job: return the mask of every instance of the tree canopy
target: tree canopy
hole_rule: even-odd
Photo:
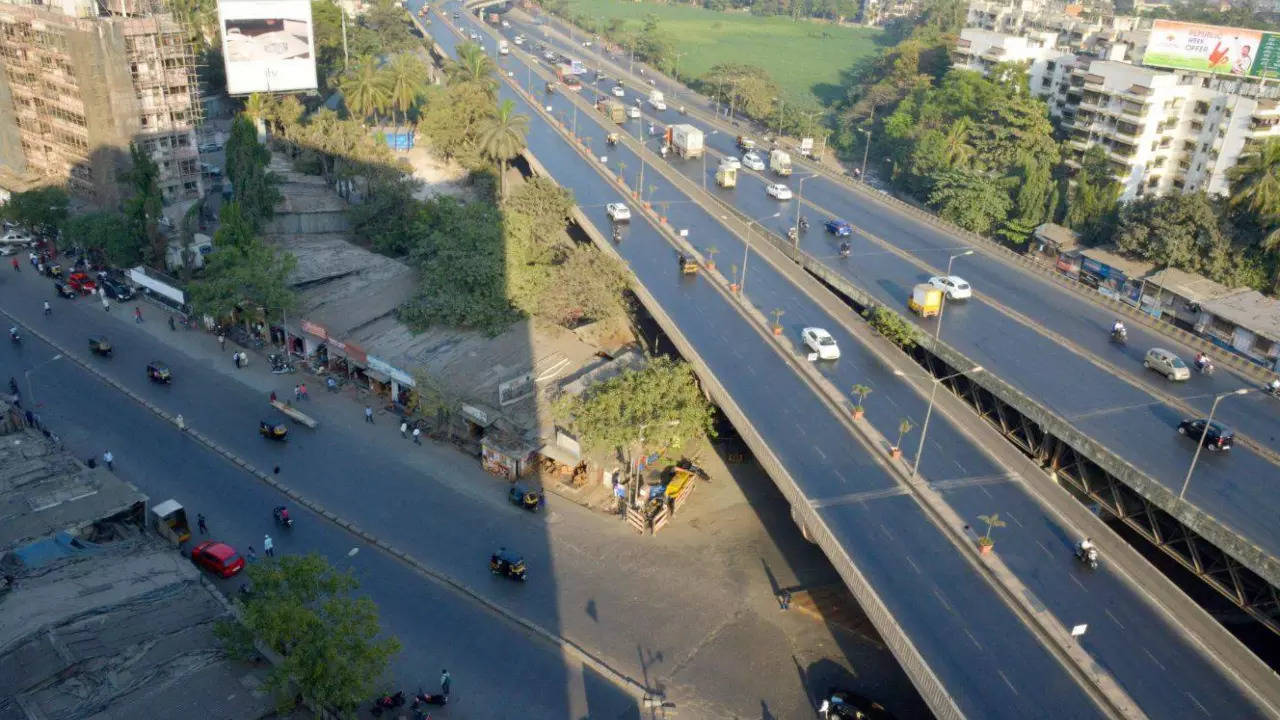
[[[19,224],[38,232],[53,235],[62,227],[68,217],[70,197],[64,187],[50,185],[12,194],[7,202],[0,205],[0,217]]]
[[[283,556],[249,564],[245,569],[253,593],[244,605],[243,626],[224,621],[215,629],[233,654],[242,657],[251,655],[250,638],[255,638],[281,656],[268,675],[267,688],[275,694],[281,712],[293,707],[296,692],[324,707],[333,708],[345,717],[378,691],[391,658],[399,652],[401,645],[395,638],[382,636],[377,606],[367,597],[354,595],[359,585],[350,573],[337,571],[319,554]]]
[[[267,170],[271,157],[271,151],[258,141],[256,129],[252,120],[244,112],[233,119],[230,135],[225,146],[227,180],[231,182],[235,200],[255,233],[273,216],[275,207],[282,199],[277,187],[278,179]]]
[[[651,358],[646,368],[626,370],[610,379],[590,387],[580,396],[563,395],[556,404],[557,416],[578,434],[584,445],[593,451],[619,451],[628,460],[650,451],[676,450],[688,442],[703,436],[713,436],[713,409],[705,397],[691,368],[687,363],[663,357]]]

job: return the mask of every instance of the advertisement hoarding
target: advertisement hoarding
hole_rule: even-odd
[[[228,93],[232,95],[242,95],[257,92],[284,92],[315,89],[317,84],[311,10],[309,0],[219,0],[219,11]]]
[[[1143,65],[1231,75],[1275,78],[1280,76],[1280,34],[1256,30],[1163,20],[1154,20],[1150,40],[1142,59]]]

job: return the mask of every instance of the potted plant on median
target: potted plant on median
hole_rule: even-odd
[[[993,550],[994,543],[990,536],[991,530],[996,527],[1003,527],[1008,525],[1000,519],[998,514],[994,513],[990,515],[980,515],[979,520],[987,524],[987,528],[985,534],[977,539],[980,554],[988,554]]]
[[[715,245],[708,247],[705,251],[708,257],[706,264],[708,270],[715,270],[715,255],[720,251]]]
[[[909,419],[903,418],[900,422],[898,429],[899,435],[896,443],[891,448],[891,456],[895,459],[902,458],[901,444],[903,437],[914,428],[914,424]]]
[[[781,309],[774,309],[772,313],[774,320],[772,327],[772,331],[775,336],[781,336],[783,331],[783,326],[781,326],[780,321],[781,316],[785,314],[785,311]]]
[[[864,411],[863,402],[865,398],[873,389],[863,384],[856,384],[851,387],[851,392],[857,399],[852,411],[854,420],[861,419],[864,415]]]
[[[731,270],[730,277],[735,278],[735,281],[730,283],[730,291],[734,293],[739,293],[741,278],[739,275],[739,267],[735,264],[731,264]]]

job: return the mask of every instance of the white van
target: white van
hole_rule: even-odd
[[[1171,381],[1185,381],[1190,379],[1190,369],[1175,353],[1159,347],[1148,350],[1144,358],[1144,367],[1164,375]]]
[[[508,42],[505,40],[501,40],[498,46],[498,50],[500,55],[508,55],[510,51]]]

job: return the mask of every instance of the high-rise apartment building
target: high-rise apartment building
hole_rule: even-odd
[[[194,51],[185,32],[172,15],[150,0],[109,0],[105,3],[65,0],[59,4],[28,4],[0,0],[0,183],[22,186],[46,183],[66,183],[73,194],[99,207],[115,207],[128,192],[119,175],[130,166],[129,143],[134,142],[154,159],[160,170],[160,184],[166,203],[198,198],[202,190],[196,132],[199,110]]]
[[[1121,199],[1130,200],[1141,196],[1200,191],[1222,195],[1229,191],[1227,172],[1242,155],[1270,137],[1280,137],[1280,83],[1252,78],[1146,67],[1140,64],[1152,30],[1135,19],[1119,16],[1079,17],[1071,7],[1039,0],[975,1],[969,7],[968,22],[978,26],[963,29],[952,54],[953,65],[987,73],[999,62],[1021,63],[1028,73],[1031,93],[1044,100],[1066,133],[1067,164],[1077,168],[1088,147],[1103,146],[1123,189]]]

